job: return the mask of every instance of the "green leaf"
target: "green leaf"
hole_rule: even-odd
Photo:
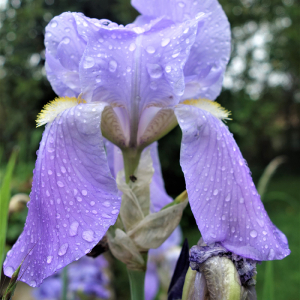
[[[10,185],[12,177],[13,170],[15,165],[17,154],[17,152],[13,152],[8,162],[4,176],[0,190],[0,264],[2,267],[4,256],[6,237],[7,223],[8,211],[10,196]],[[1,273],[0,275],[0,281],[1,279]]]

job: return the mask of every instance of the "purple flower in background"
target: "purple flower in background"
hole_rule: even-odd
[[[54,90],[61,97],[47,105],[38,118],[38,125],[47,124],[40,146],[34,174],[28,217],[22,234],[5,260],[5,274],[10,276],[28,252],[21,271],[25,271],[21,280],[33,286],[39,285],[44,279],[71,262],[83,256],[93,248],[117,218],[121,203],[114,176],[115,152],[119,151],[111,142],[118,146],[127,158],[139,157],[143,149],[172,129],[178,122],[183,132],[180,161],[184,174],[191,207],[204,241],[208,243],[219,242],[230,251],[242,256],[258,260],[281,259],[290,253],[285,236],[272,224],[265,211],[253,183],[247,166],[232,136],[220,119],[226,119],[229,114],[213,102],[220,92],[223,75],[230,53],[230,32],[228,20],[217,0],[171,2],[167,0],[133,0],[132,3],[142,14],[135,22],[124,27],[106,20],[90,19],[79,13],[65,13],[53,19],[47,27],[45,36],[47,76]],[[156,145],[152,144],[151,151],[155,172],[151,188],[151,199],[154,210],[164,206],[164,201],[169,199],[163,188]],[[191,98],[205,98],[209,100],[185,100]],[[159,192],[165,199],[159,198]],[[103,136],[110,141],[104,141]]]
[[[110,297],[110,293],[106,286],[109,284],[109,279],[104,270],[108,267],[108,263],[104,257],[100,256],[95,259],[84,256],[79,260],[71,264],[67,269],[68,291],[75,297],[78,292],[84,293],[86,295],[91,295],[96,296],[102,299],[107,299]],[[44,280],[43,284],[38,288],[34,289],[34,295],[37,300],[56,300],[61,298],[62,290],[62,281],[61,272],[59,272]]]

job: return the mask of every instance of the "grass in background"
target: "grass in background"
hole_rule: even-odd
[[[2,266],[3,261],[4,257],[6,238],[7,224],[8,212],[8,208],[11,194],[10,189],[10,184],[12,179],[13,171],[15,165],[17,154],[17,152],[13,152],[11,156],[7,165],[6,170],[1,183],[0,192],[0,266]],[[0,281],[1,279],[1,272],[0,274]]]

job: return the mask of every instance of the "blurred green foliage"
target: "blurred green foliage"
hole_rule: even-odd
[[[272,265],[274,276],[274,299],[296,299],[300,296],[299,245],[300,211],[300,197],[299,193],[300,173],[300,62],[299,54],[300,44],[300,2],[295,0],[220,0],[231,24],[232,32],[232,53],[224,81],[224,89],[217,101],[232,112],[232,120],[227,123],[248,163],[256,181],[269,161],[278,155],[285,155],[288,161],[280,167],[265,196],[265,206],[272,220],[288,236],[292,254],[282,261],[277,261]],[[89,17],[104,18],[123,24],[133,21],[138,14],[131,6],[128,0],[8,0],[5,7],[0,8],[0,142],[4,149],[3,158],[7,160],[14,146],[18,145],[20,149],[18,163],[13,181],[13,193],[22,192],[29,192],[33,167],[43,128],[35,129],[35,119],[44,104],[56,97],[46,77],[44,67],[44,28],[52,17],[66,11],[75,11],[82,12]],[[168,193],[175,197],[186,188],[179,163],[181,131],[177,128],[159,142],[159,146],[162,168]],[[181,224],[191,246],[195,244],[200,236],[191,211],[187,207]],[[25,211],[21,214],[11,215],[9,222],[8,242],[11,246],[22,229],[26,215]],[[122,300],[127,294],[125,287],[127,279],[117,266],[115,270],[119,279],[115,284]],[[265,264],[258,266],[258,299],[262,299],[263,285],[265,271]]]

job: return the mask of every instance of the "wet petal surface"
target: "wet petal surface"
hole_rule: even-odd
[[[96,245],[106,232],[109,226],[115,223],[120,208],[121,200],[118,196],[116,184],[109,170],[100,130],[100,120],[105,104],[80,104],[63,112],[57,116],[55,120],[47,125],[40,145],[34,173],[32,191],[30,195],[29,210],[24,230],[16,243],[8,254],[4,266],[4,271],[7,276],[11,276],[13,270],[15,270],[28,253],[22,266],[20,274],[23,274],[21,280],[34,287],[39,285],[44,279],[73,261],[78,259],[87,253]]]
[[[254,185],[247,165],[236,143],[224,123],[206,111],[192,106],[180,105],[175,110],[183,135],[181,147],[181,164],[185,177],[190,204],[195,218],[204,240],[207,243],[219,242],[230,251],[242,256],[257,260],[265,260],[282,259],[290,253],[285,235],[273,225],[266,212]]]

